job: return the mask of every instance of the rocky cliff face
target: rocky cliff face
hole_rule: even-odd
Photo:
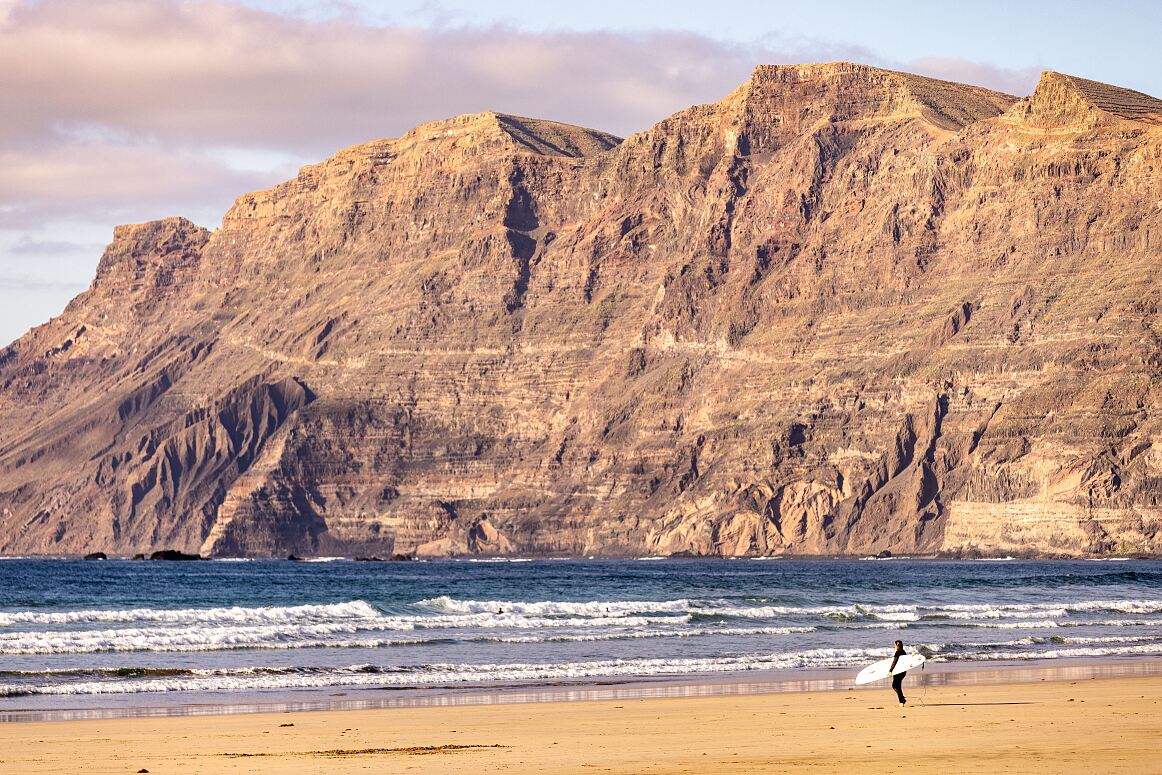
[[[623,141],[592,130],[490,113],[456,118],[344,151],[272,190],[243,195],[212,234],[179,218],[117,229],[92,286],[56,318],[0,352],[0,553],[144,552],[165,547],[218,555],[352,554],[527,555],[978,553],[1091,554],[1162,553],[1162,278],[1162,102],[1134,92],[1049,72],[1028,99],[856,65],[764,66],[723,102],[691,108]]]

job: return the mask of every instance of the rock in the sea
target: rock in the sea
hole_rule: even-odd
[[[84,555],[83,560],[107,560],[107,555],[103,552],[98,552],[89,553]]]
[[[341,151],[281,185],[240,197],[213,233],[179,217],[117,228],[90,287],[57,316],[0,352],[0,553],[63,554],[99,545],[122,554],[162,545],[209,556],[708,556],[756,554],[1151,555],[1162,552],[1162,285],[1162,102],[1137,92],[1048,72],[1028,98],[849,63],[763,66],[723,101],[684,110],[623,141],[599,131],[494,113],[460,116]]]
[[[195,554],[189,554],[176,550],[168,549],[170,550],[162,550],[151,553],[150,560],[173,561],[195,561],[204,559],[200,556]]]

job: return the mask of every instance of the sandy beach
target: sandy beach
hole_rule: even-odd
[[[1162,772],[1158,745],[1162,735],[1162,678],[1152,677],[961,686],[913,687],[908,707],[899,708],[888,688],[731,696],[422,708],[0,724],[0,771],[7,773],[345,773],[349,772],[664,773],[873,773],[906,772],[1139,773]]]

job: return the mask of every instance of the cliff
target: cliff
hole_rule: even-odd
[[[212,234],[180,218],[117,229],[91,286],[58,316],[0,352],[0,553],[148,552],[162,547],[218,555],[354,554],[695,555],[910,553],[1084,555],[1162,553],[1162,349],[1158,260],[1162,245],[1162,103],[1146,95],[1050,72],[1028,99],[859,65],[759,66],[749,81],[719,103],[693,107],[625,140],[588,129],[491,113],[428,123],[400,137],[349,148],[272,189],[241,196]]]

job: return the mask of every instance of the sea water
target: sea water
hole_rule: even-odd
[[[759,670],[775,676],[806,670],[849,670],[890,654],[896,638],[928,655],[933,663],[990,664],[1083,657],[1104,662],[1162,657],[1162,563],[1146,561],[942,561],[770,560],[322,562],[260,561],[153,562],[10,559],[0,562],[0,714],[61,708],[227,704],[388,689],[400,692],[457,692],[469,687],[534,686],[741,674]]]

